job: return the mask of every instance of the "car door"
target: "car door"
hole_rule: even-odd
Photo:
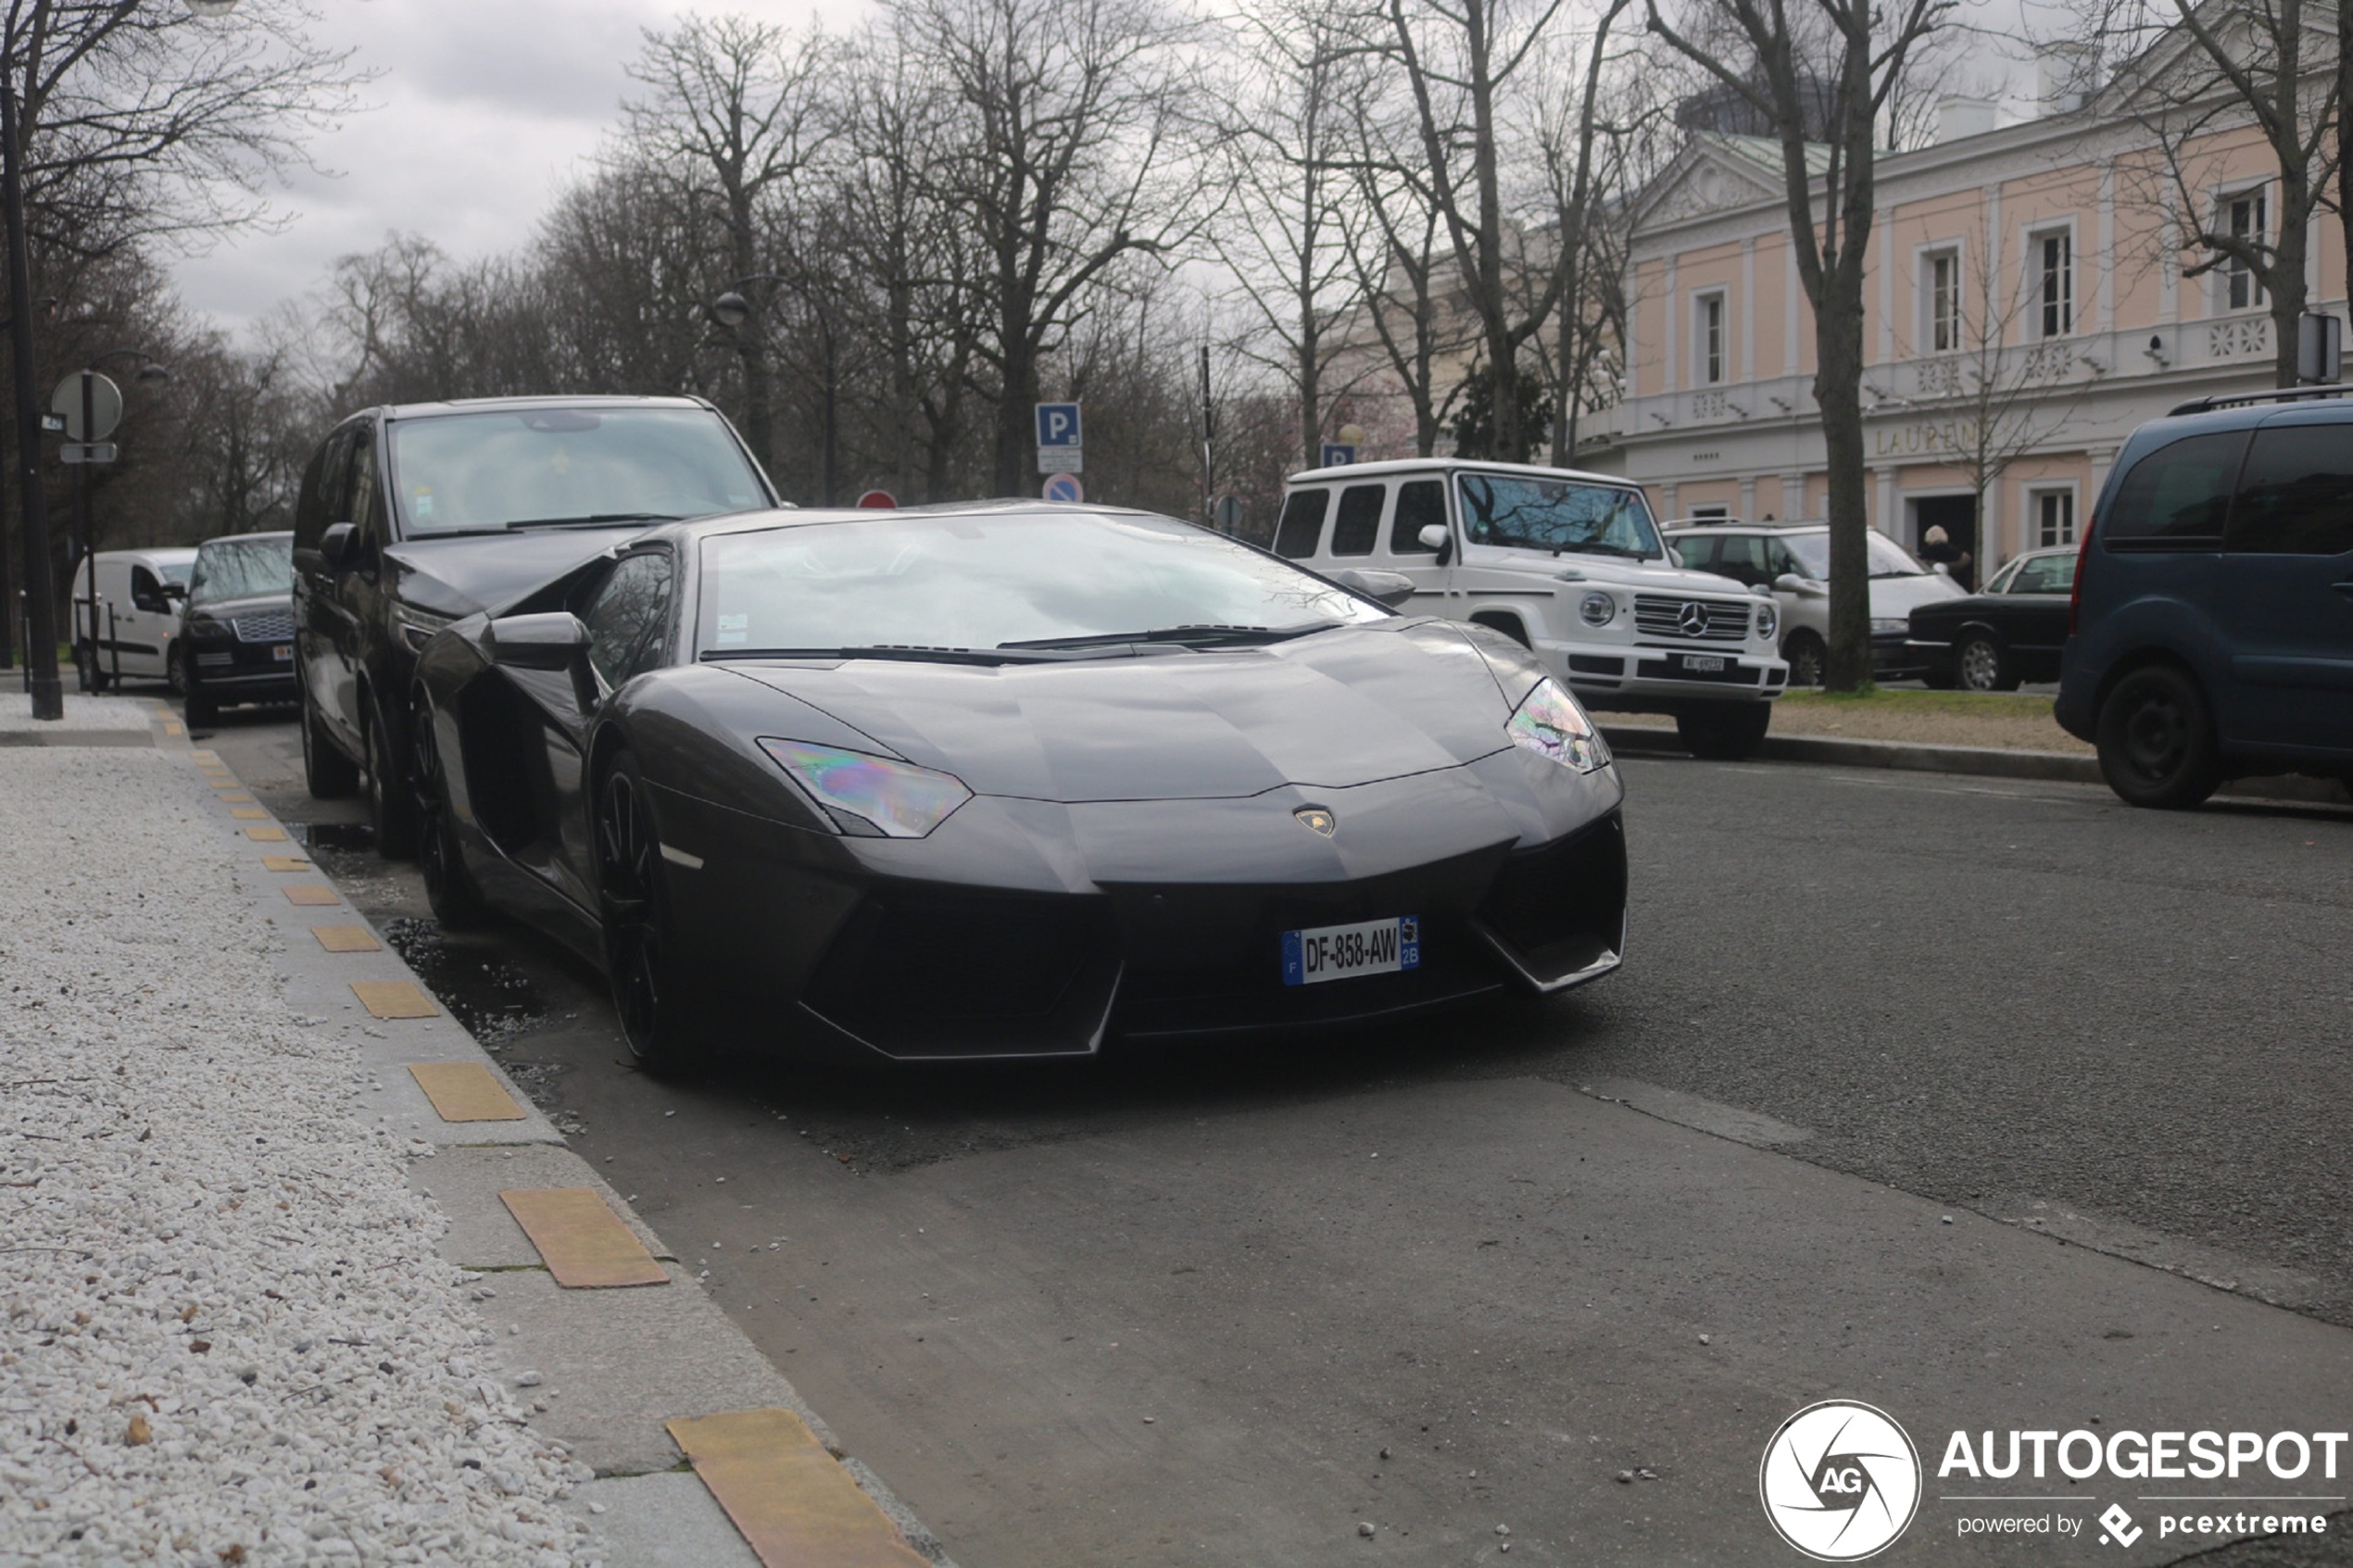
[[[1416,583],[1416,610],[1433,610],[1444,598],[1450,568],[1439,566],[1439,549],[1421,541],[1421,532],[1428,526],[1449,527],[1444,483],[1441,479],[1412,479],[1397,486],[1389,532],[1387,557],[1379,565],[1411,578]]]
[[[146,564],[134,562],[129,571],[126,599],[117,608],[116,633],[124,675],[161,677],[167,673],[166,658],[178,611],[164,591],[163,579]]]
[[[366,708],[370,680],[384,673],[384,640],[399,633],[390,623],[391,583],[382,551],[390,539],[378,468],[377,431],[371,421],[353,427],[341,520],[350,522],[352,533],[334,577],[333,597],[343,612],[335,619],[329,680],[331,705],[326,710],[357,756],[363,755],[371,716]]]
[[[2253,435],[2225,535],[2216,591],[2216,620],[2232,687],[2238,718],[2223,721],[2226,737],[2254,743],[2353,754],[2353,426],[2333,422],[2269,424]]]
[[[348,465],[354,430],[349,425],[333,433],[316,452],[303,480],[297,501],[295,547],[297,672],[308,706],[340,734],[344,728],[337,693],[350,679],[341,652],[349,643],[353,616],[339,596],[340,573],[328,565],[320,545],[327,527],[347,520]],[[357,738],[346,734],[345,743],[357,752]]]
[[[586,597],[578,612],[591,637],[587,659],[600,694],[609,696],[668,659],[675,606],[675,562],[668,548],[649,547],[623,556]],[[584,709],[566,681],[537,683],[532,691],[541,720],[550,814],[543,838],[555,851],[546,871],[565,896],[593,912],[596,907],[595,822],[598,805],[585,766],[588,739],[600,708]]]
[[[1998,630],[2020,660],[2021,675],[2028,680],[2055,680],[2068,628],[2070,599],[2076,557],[2070,552],[2028,557],[1988,595],[2000,605]]]

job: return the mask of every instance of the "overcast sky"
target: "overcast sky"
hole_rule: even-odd
[[[321,173],[299,169],[271,201],[288,222],[280,233],[235,236],[175,269],[186,303],[233,331],[320,282],[335,257],[373,247],[389,230],[422,232],[455,257],[472,258],[526,240],[549,199],[596,152],[630,85],[623,69],[637,51],[642,27],[662,25],[689,10],[724,8],[692,0],[327,0],[317,34],[321,43],[357,50],[356,62],[381,74],[362,94],[370,107],[311,144]],[[837,31],[856,24],[865,0],[725,0],[724,8],[800,28],[819,15]]]

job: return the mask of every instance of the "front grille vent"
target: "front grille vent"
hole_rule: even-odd
[[[294,618],[290,611],[276,611],[235,618],[231,623],[238,641],[251,643],[276,643],[292,640],[295,631]]]
[[[1741,642],[1747,636],[1751,609],[1748,602],[1646,595],[1635,596],[1635,622],[1639,635],[1689,641]]]

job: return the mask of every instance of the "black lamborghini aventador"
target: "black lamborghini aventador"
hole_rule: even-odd
[[[1444,1004],[1508,985],[1548,992],[1603,976],[1620,963],[1627,893],[1618,777],[1587,714],[1520,646],[1475,626],[1392,613],[1373,573],[1329,580],[1231,539],[1161,516],[1109,508],[991,503],[895,512],[767,512],[660,527],[429,644],[413,693],[423,867],[435,910],[457,922],[493,906],[545,929],[605,967],[633,1049],[666,1066],[716,1046],[756,1050],[829,1042],[902,1060],[1086,1055],[1112,1040],[1321,1025]]]

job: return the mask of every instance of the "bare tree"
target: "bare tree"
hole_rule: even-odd
[[[2232,307],[2268,305],[2277,385],[2296,385],[2297,325],[2307,307],[2311,227],[2335,177],[2340,102],[2324,69],[2331,37],[2326,8],[2289,0],[2104,0],[2093,21],[2107,46],[2126,52],[2113,90],[2129,113],[2152,134],[2164,188],[2143,193],[2147,200],[2171,207],[2182,218],[2183,246],[2202,256],[2182,270],[2185,279],[2221,272]],[[2216,194],[2226,168],[2228,132],[2249,125],[2260,134],[2276,172],[2266,187]]]
[[[934,171],[938,194],[972,227],[986,254],[985,271],[976,281],[985,303],[987,332],[977,352],[995,375],[993,486],[1000,495],[1024,494],[1041,359],[1088,306],[1088,290],[1123,257],[1171,257],[1196,236],[1201,223],[1193,193],[1177,176],[1191,140],[1192,67],[1182,50],[1196,30],[1160,0],[895,0],[889,18],[902,49],[935,73],[939,90],[957,109]]]
[[[1799,279],[1813,313],[1818,370],[1813,385],[1825,439],[1831,553],[1831,636],[1826,680],[1833,690],[1868,686],[1871,675],[1865,446],[1860,389],[1864,360],[1864,281],[1873,219],[1878,125],[1916,45],[1940,25],[1955,0],[1691,0],[1691,21],[1679,29],[1647,0],[1649,28],[1772,124],[1780,147],[1785,199]],[[1831,137],[1825,148],[1809,141],[1818,68],[1831,87]]]

